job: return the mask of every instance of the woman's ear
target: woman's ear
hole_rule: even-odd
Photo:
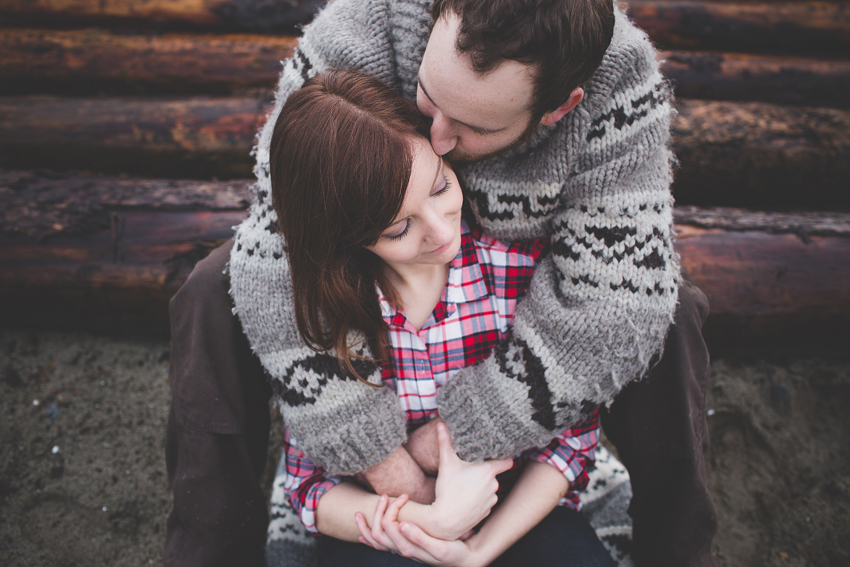
[[[554,110],[544,114],[540,122],[540,125],[547,126],[555,123],[579,104],[583,98],[584,92],[582,88],[578,87],[572,91],[568,99],[564,103]]]

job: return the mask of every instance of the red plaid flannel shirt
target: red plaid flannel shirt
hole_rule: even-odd
[[[464,224],[460,251],[451,264],[446,289],[428,320],[418,332],[403,314],[380,295],[383,316],[387,324],[392,357],[384,363],[383,378],[386,385],[395,389],[407,417],[409,431],[437,416],[436,393],[457,370],[484,360],[509,332],[517,303],[527,291],[536,262],[546,249],[546,240],[504,243],[472,231]],[[543,448],[528,450],[515,457],[513,468],[500,476],[500,492],[506,492],[519,475],[522,463],[531,459],[553,465],[570,481],[570,491],[559,504],[579,508],[577,492],[586,488],[588,468],[593,465],[599,425],[597,411],[586,421],[564,432]],[[298,449],[296,440],[287,431],[284,444],[287,476],[284,486],[286,496],[308,530],[317,534],[315,515],[319,500],[326,491],[342,481],[342,477],[329,475],[313,463]]]

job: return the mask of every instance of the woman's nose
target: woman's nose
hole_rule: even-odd
[[[454,236],[454,215],[450,215],[445,211],[438,210],[433,213],[429,220],[429,228],[428,237],[431,242],[437,246],[441,246],[453,240]]]

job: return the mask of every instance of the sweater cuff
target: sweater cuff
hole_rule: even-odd
[[[450,380],[438,393],[437,399],[440,415],[448,426],[453,447],[461,459],[470,462],[511,457],[529,448],[545,446],[555,435],[530,419],[535,410],[530,406],[527,387],[515,380],[496,379],[494,356],[478,365],[464,370]]]
[[[381,462],[406,441],[406,423],[396,395],[391,389],[384,386],[373,388],[355,380],[336,385],[337,399],[331,400],[329,395],[323,396],[322,403],[308,409],[282,405],[281,410],[286,424],[299,447],[311,460],[331,474],[350,476],[361,472]]]

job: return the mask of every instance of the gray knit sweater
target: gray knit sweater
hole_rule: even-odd
[[[580,105],[554,125],[540,129],[528,143],[506,155],[458,168],[458,174],[480,224],[493,236],[507,240],[550,235],[553,251],[537,268],[529,293],[517,309],[513,333],[484,363],[462,370],[438,395],[438,405],[460,457],[471,460],[507,457],[525,448],[542,446],[599,404],[609,404],[625,384],[642,376],[662,345],[676,305],[679,270],[672,238],[671,153],[668,148],[671,98],[647,36],[617,10],[614,38]],[[256,146],[256,198],[245,221],[238,228],[229,266],[235,309],[251,345],[270,376],[284,420],[306,454],[332,473],[353,474],[380,462],[405,440],[405,423],[395,393],[387,388],[370,388],[342,372],[333,353],[316,353],[304,345],[295,325],[287,260],[270,201],[269,148],[273,126],[283,102],[306,78],[329,68],[358,69],[394,86],[411,99],[415,98],[417,73],[430,30],[430,0],[335,0],[306,28],[293,57],[284,63],[273,110]],[[362,361],[358,372],[379,384],[379,365]]]

